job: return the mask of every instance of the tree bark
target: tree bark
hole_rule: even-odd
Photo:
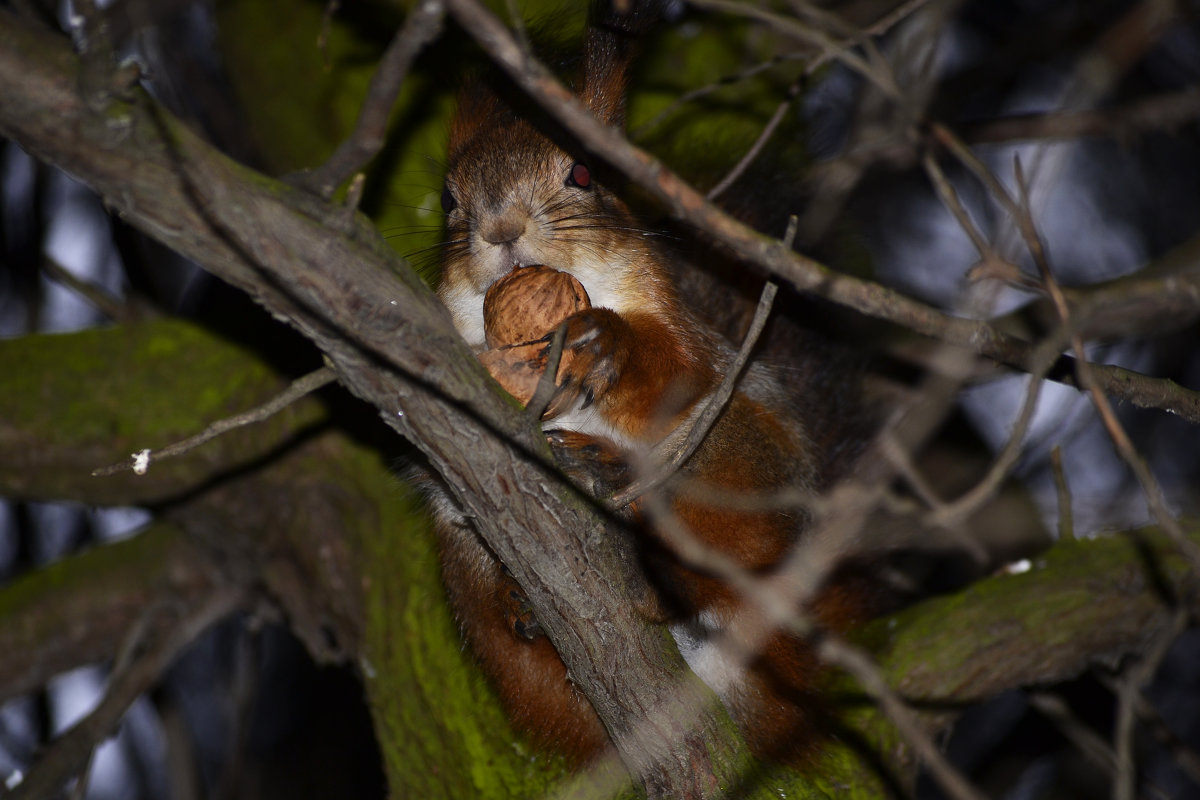
[[[744,753],[723,714],[705,704],[683,734],[667,725],[647,742],[639,721],[677,703],[681,686],[694,687],[663,631],[638,617],[624,597],[618,558],[601,517],[552,475],[537,427],[502,396],[456,334],[435,298],[362,217],[265,178],[218,154],[134,88],[118,89],[95,107],[78,98],[79,66],[62,39],[25,29],[5,10],[0,13],[0,131],[34,155],[84,180],[130,223],[241,289],[312,341],[332,363],[342,384],[418,448],[454,491],[496,553],[526,590],[539,620],[611,731],[625,763],[656,796],[709,797],[735,785],[763,795],[777,788],[773,779],[743,784]],[[147,477],[114,480],[104,490],[63,470],[63,464],[98,466],[125,455],[136,438],[70,424],[74,437],[56,451],[47,417],[0,415],[0,440],[27,458],[3,474],[6,491],[17,496],[73,498],[91,502],[148,502],[203,485],[204,490],[173,505],[172,521],[221,562],[221,580],[263,580],[314,653],[354,657],[363,671],[395,795],[464,796],[462,780],[484,762],[494,772],[464,793],[481,796],[531,795],[561,776],[560,765],[513,756],[498,712],[476,677],[465,677],[446,610],[439,599],[428,534],[415,529],[378,459],[331,433],[278,455],[269,436],[206,463],[186,460]],[[1133,651],[1172,613],[1161,592],[1194,601],[1194,579],[1154,542],[1135,555],[1118,540],[1064,545],[1028,576],[997,577],[953,598],[930,601],[887,623],[887,657],[902,690],[918,698],[949,700],[1076,673],[1097,657]],[[780,778],[790,796],[877,796],[881,790],[865,765],[845,748],[831,747],[811,776]],[[79,419],[146,417],[147,397],[160,390],[176,405],[196,395],[147,370],[143,387],[122,382],[140,368],[130,362],[104,396],[136,399],[82,410]],[[908,779],[914,773],[903,746],[876,717],[860,721]],[[452,713],[476,713],[465,733],[457,716],[442,727],[414,719],[442,702],[430,685],[461,702]],[[41,603],[20,605],[18,588],[8,587],[0,604],[33,626]],[[1051,592],[1065,579],[1063,605],[1019,606],[1015,600]],[[36,404],[44,372],[3,398]],[[319,409],[304,406],[288,423],[292,434],[321,418]],[[238,476],[235,469],[269,453],[273,471]],[[1084,626],[1078,646],[1054,647],[1066,624]],[[96,658],[102,645],[80,642],[73,659]],[[46,341],[31,337],[5,346],[12,354]],[[179,418],[203,424],[209,412],[191,408]],[[65,591],[44,607],[77,608]],[[186,349],[188,359],[208,344],[199,336]],[[23,690],[30,682],[13,676],[10,691]],[[336,632],[334,647],[323,641],[329,628]],[[121,602],[137,601],[131,586]]]

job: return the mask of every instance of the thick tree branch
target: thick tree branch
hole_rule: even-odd
[[[330,235],[345,215],[325,204],[230,163],[136,93],[131,100],[114,99],[98,114],[84,107],[74,93],[76,63],[61,41],[22,28],[7,12],[0,17],[0,130],[39,158],[67,170],[97,190],[131,223],[246,291],[275,314],[288,320],[326,353],[344,385],[379,409],[385,421],[419,446],[454,491],[491,546],[526,591],[540,622],[608,727],[629,767],[657,793],[708,797],[734,778],[745,756],[731,741],[728,720],[713,706],[686,732],[658,730],[653,742],[633,735],[639,721],[676,702],[684,667],[665,632],[637,615],[614,580],[621,574],[619,557],[596,512],[553,482],[529,454],[546,449],[537,430],[503,396],[455,332],[441,304],[392,253],[363,217],[343,224],[343,235]]]
[[[187,605],[196,604],[218,585],[215,566],[172,525],[160,523],[133,538],[110,545],[99,547],[25,575],[0,589],[0,651],[6,655],[0,661],[0,701],[37,689],[57,674],[82,665],[111,658],[115,644],[149,606],[169,600]],[[148,635],[162,635],[170,626],[166,620],[157,620]]]
[[[0,463],[0,493],[15,499],[69,500],[100,505],[160,505],[280,450],[305,432],[329,423],[327,411],[313,399],[292,405],[270,421],[205,447],[197,458],[162,462],[144,476],[126,474],[97,480],[92,470],[143,448],[162,448],[195,432],[197,425],[224,418],[271,398],[283,386],[278,376],[244,349],[226,341],[215,342],[205,330],[180,320],[163,319],[129,324],[119,336],[109,329],[98,329],[69,336],[46,336],[0,341],[0,362],[7,366],[0,374],[0,450],[7,455]],[[160,386],[173,386],[174,397],[163,397],[152,390]],[[81,402],[80,385],[88,386],[87,402]],[[188,397],[189,404],[180,404],[177,397]]]
[[[1075,678],[1095,664],[1115,665],[1125,654],[1142,651],[1147,643],[1173,625],[1178,608],[1195,614],[1200,608],[1200,579],[1168,536],[1155,529],[1143,529],[1091,540],[1060,542],[1033,561],[1028,571],[1014,575],[999,575],[969,587],[946,604],[944,614],[953,609],[954,625],[924,611],[946,600],[940,599],[901,612],[890,624],[903,632],[904,664],[894,658],[898,651],[883,655],[902,692],[913,701],[937,707],[946,698],[961,703],[978,702],[1014,686],[1047,685]],[[956,646],[941,646],[961,630],[973,632]],[[1187,526],[1190,541],[1200,541],[1200,530],[1193,519]]]

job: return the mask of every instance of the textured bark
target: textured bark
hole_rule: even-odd
[[[223,158],[133,89],[127,101],[109,96],[101,110],[91,110],[73,93],[75,66],[60,43],[0,17],[0,74],[24,77],[0,79],[0,93],[11,100],[0,115],[0,130],[45,160],[72,173],[106,197],[128,221],[242,289],[311,339],[330,359],[344,386],[379,409],[386,422],[418,446],[456,494],[495,552],[525,589],[540,621],[615,739],[628,765],[652,785],[679,796],[709,796],[733,779],[746,756],[711,702],[689,722],[699,740],[729,743],[712,751],[711,772],[665,741],[651,748],[643,738],[627,735],[648,712],[671,706],[680,686],[683,663],[662,631],[638,616],[622,594],[620,561],[597,513],[556,481],[529,455],[547,452],[534,423],[508,404],[455,332],[443,307],[412,271],[400,264],[365,220],[263,178]]]
[[[85,105],[78,97],[78,64],[61,39],[27,30],[0,11],[0,130],[37,157],[77,175],[134,225],[243,290],[303,333],[331,360],[342,382],[390,426],[372,431],[381,440],[395,430],[417,444],[481,526],[489,542],[527,591],[541,623],[617,738],[626,761],[657,795],[712,796],[738,783],[743,753],[721,714],[706,712],[682,725],[671,715],[651,745],[629,734],[646,713],[678,701],[682,668],[663,631],[636,616],[623,598],[618,560],[602,521],[530,457],[545,451],[535,426],[504,400],[454,332],[437,301],[362,217],[266,179],[218,154],[133,88]],[[0,413],[0,444],[20,456],[0,471],[7,494],[112,503],[172,501],[169,518],[220,567],[214,579],[204,568],[166,591],[201,591],[206,581],[261,582],[289,613],[289,621],[317,655],[353,657],[362,668],[396,796],[532,796],[560,777],[561,765],[515,752],[498,711],[461,653],[438,591],[429,543],[377,455],[336,432],[291,441],[323,416],[304,405],[261,439],[238,437],[148,476],[94,483],[83,474],[130,451],[190,433],[208,421],[213,406],[189,405],[202,395],[181,382],[209,342],[196,335],[173,373],[154,372],[134,358],[71,376],[108,387],[84,397],[76,415],[37,415],[53,373],[49,363],[7,371],[14,388],[0,402],[24,403],[22,415]],[[1150,580],[1141,555],[1115,541],[1064,544],[1029,576],[993,578],[959,596],[929,602],[886,624],[888,668],[904,692],[949,701],[1074,674],[1096,658],[1131,653],[1170,618],[1160,586],[1191,602],[1194,577],[1157,558]],[[786,791],[789,796],[879,796],[868,768],[844,748],[832,747],[809,776],[749,780],[745,792]],[[0,604],[34,630],[39,615],[57,607],[82,615],[77,598],[43,573],[0,591]],[[73,592],[107,592],[119,618],[132,613],[146,587],[123,580],[116,558]],[[912,766],[887,726],[872,715],[860,722],[909,779]],[[117,647],[111,636],[77,640],[53,669],[98,657]],[[4,344],[7,363],[48,342],[33,338]],[[13,661],[8,693],[30,686],[29,665]],[[105,560],[98,551],[59,568],[74,574]],[[229,412],[244,407],[235,388],[216,393]],[[112,554],[154,550],[152,537]],[[172,544],[156,557],[168,565],[180,557]],[[167,407],[179,415],[163,421],[149,411]],[[84,347],[85,335],[63,344],[66,351]],[[1048,605],[1061,580],[1064,603]],[[19,601],[28,586],[39,599]],[[264,370],[251,359],[240,370]],[[106,334],[137,336],[133,328]]]

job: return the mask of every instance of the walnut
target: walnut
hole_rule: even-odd
[[[543,337],[550,333],[565,319],[575,313],[590,307],[590,301],[581,283],[571,275],[546,266],[536,265],[527,267],[519,267],[495,282],[486,293],[483,307],[486,342],[490,348],[526,343]]]
[[[581,283],[572,276],[549,267],[537,265],[515,269],[492,285],[484,299],[485,338],[489,348],[478,356],[490,373],[505,389],[524,405],[529,403],[547,366],[549,344],[536,341],[552,333],[561,322],[576,312],[590,308],[590,301]],[[557,373],[560,377],[571,358],[571,353],[563,352]]]
[[[540,343],[531,343],[492,349],[480,353],[478,358],[492,376],[504,389],[524,406],[530,402],[547,367],[546,346]]]

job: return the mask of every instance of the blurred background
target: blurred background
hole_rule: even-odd
[[[884,63],[911,104],[902,111],[952,129],[1015,196],[1017,161],[1030,187],[1030,207],[1058,280],[1066,287],[1100,286],[1129,276],[1190,275],[1194,293],[1200,260],[1200,4],[1193,2],[1090,2],[971,0],[954,3],[853,0],[820,4],[775,3],[775,12],[839,42],[877,26],[871,45],[854,49],[873,69]],[[240,618],[221,624],[188,649],[156,691],[141,698],[94,757],[86,797],[106,800],[152,798],[383,797],[386,791],[369,715],[355,669],[316,666],[285,626]],[[982,257],[921,166],[927,147],[908,140],[873,73],[835,59],[809,74],[782,130],[808,154],[800,230],[815,251],[853,254],[853,270],[945,310],[1006,319],[1015,330],[1034,336],[1049,329],[1047,299],[1016,275],[970,280]],[[280,89],[320,102],[356,105],[362,81],[400,21],[404,2],[252,2],[248,0],[111,0],[101,5],[118,52],[143,64],[144,84],[157,99],[234,157],[275,175],[319,163],[323,142],[274,142],[269,109],[247,107],[246,52],[271,44],[249,29],[251,16],[291,44],[282,31],[309,26],[285,83],[326,82]],[[273,324],[237,293],[113,217],[87,188],[4,142],[0,157],[0,337],[81,330],[153,312],[180,315],[223,327]],[[1143,492],[1083,393],[1046,382],[1012,474],[1051,537],[1064,519],[1050,453],[1056,449],[1069,485],[1074,536],[1092,536],[1152,522]],[[965,714],[947,743],[948,752],[990,796],[1015,799],[1109,797],[1112,786],[1071,732],[1039,710],[1046,700],[1013,690]],[[1138,736],[1139,797],[1200,798],[1200,709],[1200,634],[1181,634],[1145,692],[1171,736]],[[384,153],[373,174],[364,205],[398,249],[425,267],[438,236],[442,124],[434,119]],[[14,500],[0,503],[0,582],[84,548],[128,536],[149,520],[148,510]],[[776,99],[816,57],[771,22],[674,4],[665,43],[680,47],[734,18],[750,40],[692,107],[720,106],[724,94],[759,92]],[[0,705],[0,781],[15,785],[41,747],[83,715],[102,696],[106,666],[96,665],[57,676],[42,690]],[[1131,322],[1091,341],[1090,358],[1200,389],[1200,341],[1193,293],[1190,313],[1131,311]],[[1172,514],[1195,514],[1200,492],[1200,427],[1171,413],[1122,404],[1119,418],[1162,485]],[[1001,450],[1027,392],[1028,376],[988,375],[964,388],[945,427],[944,441],[977,454]],[[1038,273],[1009,215],[962,164],[943,158],[946,176],[977,229],[1004,262],[1033,277]],[[1112,691],[1092,673],[1055,690],[1093,734],[1105,740],[1115,724]],[[901,384],[922,373],[929,353],[910,340],[871,346]],[[78,14],[69,3],[9,0],[7,7],[78,35]],[[451,99],[430,89],[462,40],[454,35],[417,67],[430,106],[444,111]],[[666,104],[634,97],[634,129]],[[679,93],[648,70],[647,97]],[[346,58],[361,68],[352,81],[327,65]],[[763,46],[778,47],[779,58],[763,61]],[[940,797],[934,786],[921,784],[922,797]]]

